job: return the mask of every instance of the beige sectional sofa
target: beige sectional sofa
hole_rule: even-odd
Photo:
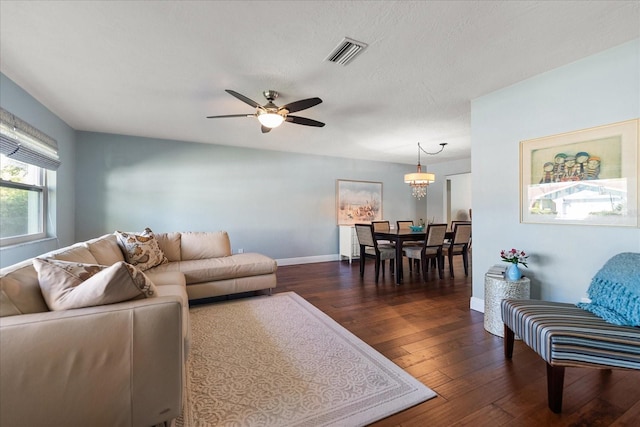
[[[181,413],[185,381],[184,369],[190,342],[188,300],[276,287],[276,261],[261,254],[231,254],[229,238],[226,232],[155,234],[155,240],[164,257],[159,265],[144,270],[144,274],[127,275],[127,271],[141,271],[130,266],[127,250],[122,250],[117,232],[38,256],[47,262],[28,260],[0,270],[0,423],[3,427],[64,425],[69,426],[151,426],[172,420]],[[113,277],[132,276],[128,290],[136,293],[134,298],[119,302],[68,309],[51,310],[49,304],[83,304],[103,291],[99,297],[110,301],[119,297],[121,283],[106,283],[102,278],[109,269],[118,272]],[[87,279],[72,269],[81,264],[85,273],[96,265],[109,267]],[[57,290],[57,278],[72,277],[72,286]],[[93,287],[80,298],[75,293],[88,288],[89,282]],[[45,268],[54,269],[54,273],[45,276]]]

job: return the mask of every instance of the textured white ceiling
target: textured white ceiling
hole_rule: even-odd
[[[81,130],[414,164],[419,141],[426,150],[435,152],[442,141],[449,144],[442,154],[426,159],[431,163],[470,156],[470,101],[482,95],[625,42],[640,37],[640,1],[266,1],[0,1],[0,70],[71,126]],[[208,115],[254,113],[252,108],[223,91],[230,88],[262,104],[265,89],[280,91],[279,105],[318,95],[324,103],[296,114],[327,123],[323,129],[287,123],[265,135],[254,118],[206,119]],[[325,57],[346,36],[369,44],[368,48],[348,66],[325,62]]]

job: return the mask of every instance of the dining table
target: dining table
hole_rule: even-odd
[[[416,241],[424,241],[426,237],[426,227],[423,227],[423,229],[418,231],[402,228],[396,229],[382,230],[374,231],[374,237],[378,240],[387,240],[393,242],[396,250],[395,267],[396,269],[395,274],[396,284],[401,284],[403,280],[403,245],[405,242]],[[453,231],[447,231],[445,234],[445,240],[453,238]]]

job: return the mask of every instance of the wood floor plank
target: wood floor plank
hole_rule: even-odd
[[[515,343],[513,359],[504,360],[502,339],[484,331],[483,314],[470,310],[471,278],[464,276],[461,260],[454,261],[455,278],[450,278],[447,271],[443,280],[430,272],[426,283],[416,273],[410,274],[405,259],[404,282],[397,287],[389,271],[375,284],[372,265],[368,263],[364,278],[360,279],[358,260],[350,264],[345,261],[279,267],[276,292],[294,291],[436,392],[439,396],[372,424],[376,427],[404,426],[531,426],[640,426],[640,371],[615,370],[606,374],[594,369],[567,368],[565,376],[564,406],[562,414],[554,414],[547,407],[545,362],[520,340]]]
[[[637,427],[639,423],[640,417],[640,400],[630,408],[621,416],[611,424],[611,426],[620,427]]]
[[[479,410],[472,413],[452,425],[452,427],[461,427],[465,426],[480,427],[492,427],[502,425],[513,425],[513,417],[498,407],[493,405],[490,405],[483,407]]]

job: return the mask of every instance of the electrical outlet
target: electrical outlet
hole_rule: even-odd
[[[239,248],[237,251],[238,254],[240,254],[244,253],[244,249],[243,248]]]

